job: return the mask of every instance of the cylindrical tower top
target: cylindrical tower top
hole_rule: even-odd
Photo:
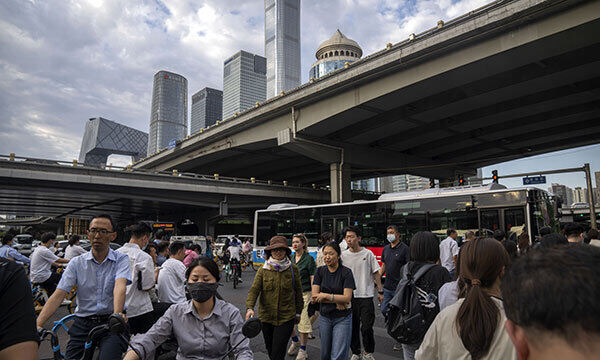
[[[321,43],[316,52],[317,61],[327,57],[338,56],[350,56],[356,58],[360,58],[362,55],[362,50],[356,41],[347,38],[338,28],[331,38]]]

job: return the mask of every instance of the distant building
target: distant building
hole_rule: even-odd
[[[190,126],[190,133],[194,134],[202,129],[214,124],[218,121],[222,120],[223,100],[223,93],[222,91],[210,88],[205,88],[192,95],[191,119]]]
[[[416,191],[423,190],[429,188],[429,179],[417,176],[405,174],[406,175],[399,175],[391,177],[391,182],[392,192],[397,192]]]
[[[148,140],[148,133],[146,133],[101,117],[90,118],[85,125],[85,131],[83,135],[80,153],[78,162],[87,166],[100,167],[106,164],[108,157],[113,154],[133,156],[134,162],[146,156]]]
[[[548,190],[556,196],[559,197],[562,202],[562,206],[565,207],[569,207],[572,205],[573,201],[573,190],[568,187],[567,186],[555,183],[551,183],[551,188]]]
[[[576,187],[573,191],[573,203],[588,203],[588,197],[587,188]]]
[[[362,50],[356,42],[343,35],[338,28],[331,38],[321,43],[317,50],[315,55],[317,60],[312,66],[309,72],[309,77],[316,79],[336,70],[344,67],[346,63],[351,63],[359,59],[362,55]]]
[[[232,116],[237,112],[241,112],[256,105],[256,102],[263,102],[266,98],[266,58],[245,51],[241,51],[224,61],[223,95],[223,120]]]
[[[300,10],[301,0],[265,0],[265,53],[267,65],[266,75],[267,83],[267,90],[266,94],[267,98],[271,98],[280,94],[281,91],[286,91],[294,88],[300,85],[301,75]]]
[[[180,75],[171,72],[163,71],[159,71],[154,76],[151,111],[150,122],[150,129],[148,147],[148,154],[151,155],[164,148],[167,148],[171,140],[180,140],[186,137],[187,133],[187,124],[188,120],[187,115],[188,102],[187,93],[187,79]]]

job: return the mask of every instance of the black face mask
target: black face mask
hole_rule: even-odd
[[[198,302],[204,302],[208,300],[216,294],[218,286],[218,283],[213,283],[198,282],[194,283],[188,283],[187,286],[188,291],[192,299]]]

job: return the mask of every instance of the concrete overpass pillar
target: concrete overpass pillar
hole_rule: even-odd
[[[330,177],[331,199],[331,203],[336,203],[347,202],[352,201],[351,196],[351,179],[350,166],[346,165],[340,166],[340,163],[330,163]]]

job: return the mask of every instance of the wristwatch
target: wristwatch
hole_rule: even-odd
[[[378,295],[379,294],[383,295],[385,293],[382,291],[378,291]]]

